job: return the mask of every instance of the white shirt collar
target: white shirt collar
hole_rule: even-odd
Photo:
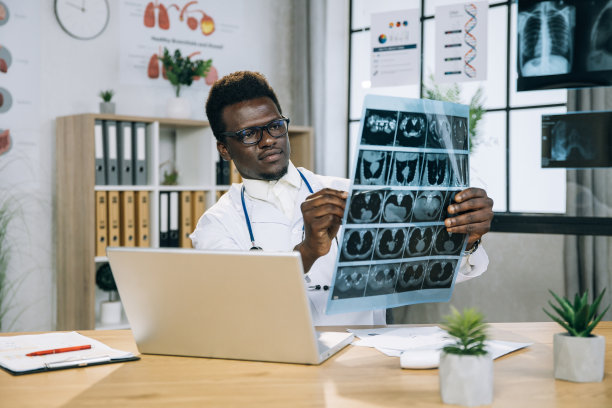
[[[301,177],[296,167],[289,161],[288,169],[286,174],[278,180],[271,181],[250,179],[243,179],[243,183],[247,194],[253,198],[268,201],[273,200],[271,195],[273,187],[278,183],[284,183],[298,190],[301,185]]]

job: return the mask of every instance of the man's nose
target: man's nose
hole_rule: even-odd
[[[261,138],[259,142],[259,146],[262,147],[273,145],[276,143],[276,139],[267,132],[266,129],[262,128],[258,131],[262,132],[261,134]]]

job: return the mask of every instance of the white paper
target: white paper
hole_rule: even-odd
[[[36,370],[47,367],[54,368],[77,365],[81,362],[93,363],[133,357],[133,353],[118,350],[111,348],[99,341],[82,335],[76,332],[66,333],[49,333],[33,335],[27,335],[0,337],[0,366],[15,372],[22,372]],[[25,355],[32,352],[77,346],[82,345],[91,345],[90,349],[31,357]]]
[[[479,81],[487,79],[487,31],[488,1],[462,3],[437,7],[435,11],[436,36],[435,61],[435,78],[437,83],[452,82]]]
[[[372,14],[370,31],[371,35],[371,87],[390,86],[396,86],[419,83],[420,77],[420,14],[418,9],[411,9]]]

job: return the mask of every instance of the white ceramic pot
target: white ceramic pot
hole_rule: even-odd
[[[181,97],[174,97],[169,99],[166,106],[167,112],[167,116],[171,118],[187,119],[191,117],[191,106],[189,100],[185,98]]]
[[[442,352],[440,357],[439,374],[440,391],[443,402],[447,404],[454,404],[468,406],[488,405],[492,403],[493,397],[493,361],[491,355],[487,354],[482,356],[467,356],[451,354]]]
[[[117,324],[121,323],[122,311],[122,303],[119,301],[105,301],[101,303],[100,310],[100,322],[105,325],[110,325]]]
[[[553,343],[554,361],[554,374],[555,378],[575,382],[598,382],[602,381],[604,373],[605,349],[605,338],[601,336],[583,337],[576,337],[572,336],[567,333],[558,333],[554,335]]]
[[[100,102],[99,106],[100,108],[100,113],[107,114],[114,114],[115,112],[115,103],[113,102]]]

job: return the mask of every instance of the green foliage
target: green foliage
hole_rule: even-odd
[[[591,336],[591,332],[596,326],[608,310],[610,306],[609,304],[602,313],[597,314],[597,310],[606,290],[605,287],[592,304],[588,304],[588,291],[585,291],[581,296],[576,292],[573,305],[567,298],[558,296],[551,289],[549,291],[561,307],[555,306],[549,299],[548,303],[553,310],[558,314],[558,318],[545,309],[542,310],[554,321],[566,329],[571,336],[582,337],[587,337]]]
[[[168,79],[175,88],[177,97],[180,97],[180,89],[181,85],[189,86],[193,83],[194,77],[205,77],[212,65],[212,59],[192,61],[189,56],[183,57],[179,49],[176,49],[172,55],[167,48],[164,48],[163,56],[159,58],[163,65]]]
[[[175,169],[170,172],[166,172],[168,171],[164,170],[162,185],[178,185],[178,173]]]
[[[484,107],[484,92],[482,87],[479,87],[475,93],[471,98],[469,104],[469,125],[470,153],[480,143],[479,139],[480,135],[478,131],[478,125],[483,116],[486,111]],[[429,79],[431,86],[423,85],[423,97],[427,99],[443,101],[455,103],[462,103],[461,93],[462,93],[460,86],[456,83],[445,87],[435,83],[433,75],[429,75]]]
[[[486,330],[488,326],[484,321],[484,316],[474,308],[465,308],[461,314],[456,308],[451,307],[451,314],[443,317],[445,324],[441,327],[456,339],[456,343],[444,346],[443,351],[450,354],[463,355],[474,355],[472,356],[484,355],[487,353],[484,343],[487,337]]]
[[[108,90],[100,91],[99,95],[101,99],[105,102],[110,102],[112,98],[114,95],[114,91],[111,89]]]

